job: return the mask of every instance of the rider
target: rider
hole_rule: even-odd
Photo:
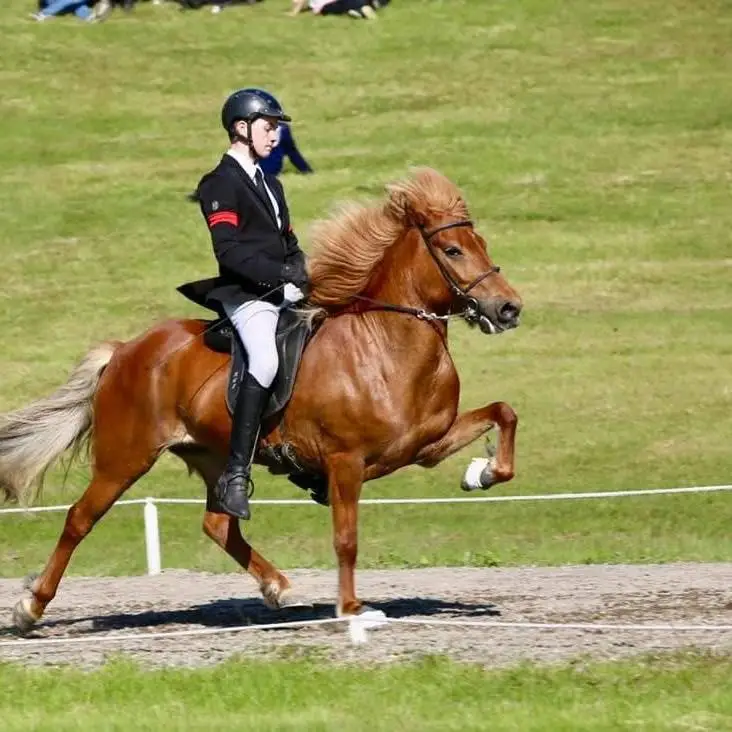
[[[229,461],[216,486],[216,496],[222,509],[230,515],[245,519],[250,517],[249,500],[253,487],[250,472],[259,434],[260,420],[279,366],[275,337],[280,310],[304,299],[309,284],[305,257],[292,230],[283,188],[276,176],[263,175],[258,162],[269,154],[276,142],[278,124],[291,120],[274,97],[260,89],[246,87],[231,94],[222,107],[221,119],[231,144],[217,167],[200,179],[195,196],[209,229],[219,269],[219,277],[187,284],[177,288],[189,299],[227,316],[236,330],[247,353],[249,371],[244,375],[234,409]]]

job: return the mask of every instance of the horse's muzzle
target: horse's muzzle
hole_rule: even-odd
[[[519,324],[522,305],[519,301],[497,298],[489,301],[484,301],[480,302],[480,316],[478,320],[478,324],[482,332],[486,334],[493,334],[500,333],[506,330],[516,328]]]

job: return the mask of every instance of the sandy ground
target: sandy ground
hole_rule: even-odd
[[[262,658],[315,656],[341,663],[380,663],[437,653],[490,666],[505,666],[524,660],[553,662],[582,657],[609,659],[641,653],[695,647],[732,653],[732,630],[673,631],[663,630],[603,630],[498,628],[392,625],[370,632],[368,644],[354,645],[344,625],[254,631],[255,625],[283,621],[333,617],[336,577],[333,571],[294,570],[288,573],[296,591],[313,605],[274,613],[263,606],[253,581],[244,575],[213,575],[174,570],[155,577],[66,578],[40,626],[20,643],[9,629],[11,608],[22,593],[21,580],[0,580],[0,659],[35,664],[98,665],[111,655],[122,653],[154,666],[214,664],[235,654]],[[732,564],[682,564],[666,565],[485,569],[454,568],[360,571],[357,576],[361,598],[393,618],[467,620],[473,622],[515,622],[732,625]],[[211,635],[160,639],[145,638],[148,633],[251,625],[251,630]],[[58,645],[34,644],[33,638],[92,639],[88,642]],[[109,635],[125,635],[122,641],[103,641]]]

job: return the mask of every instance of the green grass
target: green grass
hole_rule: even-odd
[[[491,340],[459,326],[451,330],[451,346],[461,371],[465,408],[504,398],[520,413],[517,478],[500,493],[554,492],[727,483],[732,473],[732,322],[729,175],[732,165],[732,96],[728,95],[732,25],[727,4],[710,0],[587,1],[583,0],[397,0],[376,24],[284,16],[285,0],[210,16],[143,4],[136,12],[90,28],[66,18],[40,26],[26,21],[30,2],[15,0],[0,8],[2,106],[0,121],[0,299],[0,412],[12,409],[55,388],[90,344],[108,337],[129,338],[163,317],[202,314],[174,291],[177,284],[215,270],[200,213],[183,198],[224,149],[217,111],[227,92],[241,85],[262,84],[277,92],[296,120],[294,133],[318,174],[284,176],[296,228],[308,248],[307,226],[340,199],[378,196],[384,182],[403,175],[411,164],[431,164],[460,183],[497,260],[526,300],[524,324],[516,331]],[[360,565],[497,564],[732,559],[728,498],[724,494],[548,504],[363,508]],[[332,566],[328,513],[316,508],[258,508],[247,530],[258,547],[281,566]],[[132,573],[144,570],[140,510],[114,510],[80,549],[69,570],[76,574]],[[0,574],[17,576],[44,563],[63,520],[55,516],[0,517]],[[162,508],[163,565],[229,570],[233,564],[199,533],[199,508]],[[432,471],[409,469],[367,487],[368,496],[447,496],[456,494],[465,463],[482,448],[476,445]],[[128,495],[202,496],[202,488],[167,458]],[[84,470],[75,470],[64,492],[59,471],[51,475],[46,503],[73,501],[85,484]],[[299,496],[289,483],[258,473],[257,497]]]
[[[194,671],[179,669],[147,671],[126,662],[110,662],[100,671],[88,672],[66,669],[22,669],[0,665],[0,686],[8,692],[0,698],[4,730],[69,732],[77,730],[128,730],[133,722],[136,730],[176,729],[181,730],[244,729],[271,730],[484,730],[533,732],[576,730],[597,732],[615,730],[732,730],[732,696],[729,692],[730,658],[707,655],[680,655],[613,664],[578,664],[541,669],[527,664],[510,670],[485,670],[476,666],[455,664],[434,656],[403,666],[324,668],[306,660],[265,663],[230,661],[214,668]]]
[[[362,507],[359,568],[454,566],[558,565],[562,564],[730,560],[729,517],[724,495],[700,497],[687,496],[619,499],[578,506],[570,503],[454,506]],[[281,567],[334,567],[329,512],[315,505],[303,507],[255,507],[257,518],[244,528],[250,541]],[[129,506],[114,510],[78,549],[69,574],[98,576],[142,574],[146,569],[142,506]],[[238,566],[199,531],[202,506],[161,506],[159,510],[163,567],[229,572]],[[62,514],[5,517],[0,544],[0,567],[2,576],[17,577],[43,566],[61,531]]]

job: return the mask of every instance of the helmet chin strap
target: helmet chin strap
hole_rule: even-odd
[[[252,132],[252,126],[253,122],[249,120],[246,121],[247,127],[247,138],[246,142],[252,158],[255,164],[259,162],[261,158],[257,153],[255,149],[252,141],[253,137]]]
[[[257,153],[252,142],[252,126],[253,122],[250,120],[242,120],[246,122],[246,131],[247,129],[246,137],[241,136],[235,131],[235,139],[244,143],[247,147],[254,163],[258,164],[261,158]]]

